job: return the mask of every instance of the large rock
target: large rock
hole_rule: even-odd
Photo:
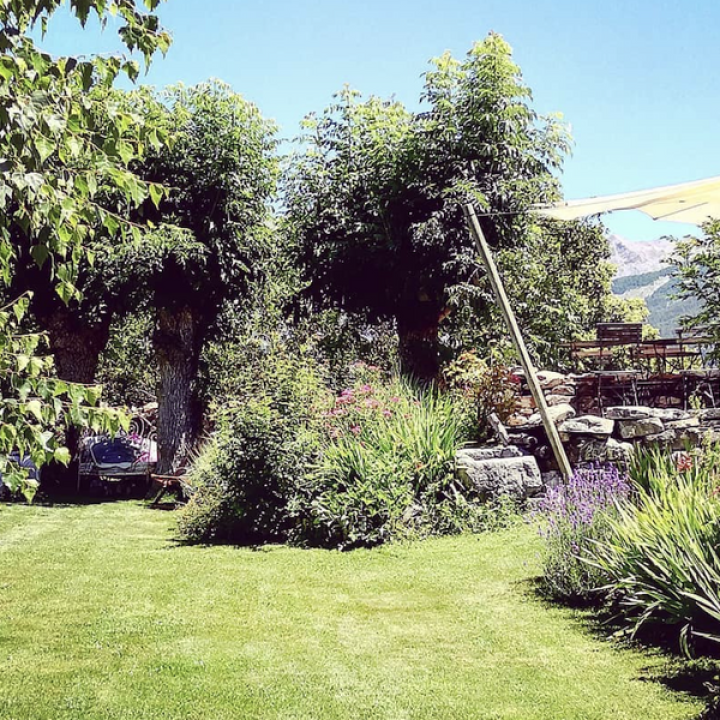
[[[556,406],[564,403],[568,403],[569,399],[570,399],[568,395],[556,394],[554,389],[552,393],[546,396],[546,402],[548,406]]]
[[[652,417],[654,412],[653,408],[642,406],[614,406],[606,408],[604,413],[606,418],[617,420],[637,420]]]
[[[568,396],[571,397],[576,394],[576,389],[574,385],[568,383],[551,388],[554,395]]]
[[[699,418],[687,415],[687,416],[681,419],[664,419],[665,428],[671,428],[677,430],[685,430],[691,428],[695,428],[700,426],[700,422]]]
[[[511,430],[517,428],[524,428],[530,426],[529,417],[519,413],[515,413],[506,419],[505,424],[507,428]]]
[[[538,438],[530,433],[520,432],[512,432],[510,435],[510,442],[514,445],[526,448],[531,451],[538,446]]]
[[[460,463],[467,461],[478,461],[501,458],[523,457],[527,455],[517,447],[511,445],[507,446],[503,445],[493,445],[495,446],[472,447],[467,447],[458,451],[456,461]]]
[[[666,422],[671,422],[673,423],[692,419],[692,416],[686,411],[674,408],[651,408],[652,416],[660,419]]]
[[[577,435],[577,440],[567,446],[567,450],[571,461],[575,463],[582,462],[588,463],[601,462],[628,463],[633,451],[632,443],[619,441],[613,438],[608,438],[603,440],[584,438]]]
[[[535,458],[531,456],[490,458],[491,459],[475,459],[465,450],[461,450],[457,457],[457,466],[460,477],[474,488],[481,497],[490,500],[506,495],[521,502],[539,493],[542,489],[542,478]]]
[[[702,422],[704,423],[716,421],[720,421],[720,408],[708,408],[700,411],[699,415]]]
[[[565,375],[555,372],[545,370],[537,373],[537,377],[543,390],[548,390],[565,384],[567,379]]]
[[[646,417],[646,418],[631,420],[619,420],[618,424],[620,436],[624,439],[642,438],[643,437],[663,432],[665,428],[664,423],[659,418],[653,417]]]
[[[563,477],[561,473],[557,471],[550,471],[542,473],[541,472],[541,476],[544,489],[548,489],[558,487],[564,483]]]
[[[603,437],[612,435],[614,430],[615,422],[611,419],[603,418],[591,415],[585,415],[566,420],[560,424],[558,429],[561,435],[568,435],[577,434],[599,436]]]
[[[562,423],[566,420],[575,416],[576,412],[571,405],[565,402],[548,408],[548,415],[552,421],[556,424]],[[542,418],[539,412],[536,412],[531,415],[526,424],[529,427],[539,427],[542,423]]]

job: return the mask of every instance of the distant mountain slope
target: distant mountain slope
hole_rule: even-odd
[[[656,271],[667,266],[662,262],[672,253],[673,245],[671,241],[662,238],[657,240],[644,242],[630,241],[618,235],[612,234],[608,237],[612,253],[612,261],[618,268],[616,277],[622,277],[645,274]]]
[[[613,234],[610,239],[613,256],[612,260],[619,268],[612,287],[614,293],[623,298],[644,298],[649,311],[648,322],[659,330],[662,337],[673,336],[675,329],[679,327],[681,316],[695,314],[699,308],[699,302],[692,300],[679,301],[671,297],[676,291],[676,282],[672,277],[672,269],[662,262],[672,252],[672,243],[666,240],[659,240],[651,242],[634,242]]]

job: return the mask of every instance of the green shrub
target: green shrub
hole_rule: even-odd
[[[492,432],[488,422],[490,414],[495,413],[503,423],[514,413],[519,395],[519,381],[507,366],[498,362],[487,362],[473,352],[464,352],[444,370],[444,376],[449,388],[457,394],[466,410],[472,416],[472,435],[479,439],[486,439]]]
[[[315,368],[301,359],[279,353],[270,357],[252,380],[252,394],[226,403],[214,411],[215,432],[194,463],[188,480],[195,490],[188,504],[179,514],[179,532],[182,539],[193,542],[219,542],[258,543],[285,539],[294,527],[293,510],[298,504],[296,499],[311,463],[316,463],[320,448],[319,428],[315,421],[319,414],[314,405],[323,401],[325,390]]]
[[[650,474],[639,479],[637,501],[620,509],[617,517],[609,520],[609,535],[593,547],[589,553],[593,563],[610,578],[609,588],[625,620],[636,630],[646,623],[657,622],[671,625],[678,630],[682,646],[687,651],[693,638],[704,638],[720,642],[720,506],[715,477],[716,471],[702,459],[683,456],[667,461],[654,451],[642,461],[635,464],[634,473],[643,466]]]
[[[325,416],[325,428],[328,439],[322,458],[312,478],[313,491],[310,509],[315,536],[320,542],[344,548],[381,543],[390,538],[414,536],[437,532],[458,531],[472,527],[473,510],[480,504],[469,499],[469,490],[461,486],[454,475],[455,455],[463,440],[461,419],[451,398],[436,391],[420,391],[398,380],[386,382],[364,367],[365,376],[357,379],[354,386],[343,391]]]
[[[247,379],[243,397],[227,402],[214,413],[216,431],[193,465],[189,480],[196,491],[179,516],[179,534],[185,541],[255,543],[287,540],[297,543],[345,548],[374,545],[393,539],[482,530],[507,525],[516,512],[505,505],[486,506],[455,476],[455,455],[464,438],[462,415],[450,394],[418,390],[399,380],[388,379],[378,368],[357,362],[347,371],[354,384],[333,399],[322,383],[322,369],[308,360],[279,351],[267,354],[256,375]]]

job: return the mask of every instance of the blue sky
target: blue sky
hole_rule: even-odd
[[[566,199],[641,189],[720,175],[720,143],[716,142],[720,107],[720,43],[716,40],[720,19],[719,0],[445,0],[369,0],[349,3],[325,0],[169,0],[158,9],[163,23],[175,40],[166,58],[158,58],[142,81],[161,86],[181,81],[189,85],[214,76],[227,82],[280,124],[282,137],[297,135],[300,120],[307,112],[324,108],[345,82],[369,95],[392,96],[412,107],[416,105],[428,59],[447,50],[460,57],[491,30],[501,33],[514,48],[515,58],[534,94],[534,106],[540,113],[561,112],[570,126],[576,145],[562,175]],[[53,53],[97,52],[118,48],[111,25],[102,36],[93,27],[84,32],[63,16],[53,19],[45,46]],[[655,223],[636,212],[605,216],[608,228],[631,239],[649,239],[669,233],[680,235],[695,228],[674,223]]]

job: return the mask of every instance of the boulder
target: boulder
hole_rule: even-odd
[[[527,427],[530,423],[529,422],[529,418],[519,413],[515,413],[506,419],[505,423],[506,427],[510,429]]]
[[[467,447],[458,451],[456,459],[458,463],[462,463],[466,461],[477,461],[501,458],[523,457],[527,455],[517,447],[512,445],[507,446],[503,445]]]
[[[535,409],[536,405],[534,398],[530,395],[525,395],[517,398],[516,403],[516,408],[520,409],[528,408]]]
[[[695,428],[700,426],[700,422],[699,418],[687,415],[685,418],[679,419],[664,419],[665,428],[671,428],[675,430],[685,430],[691,428]]]
[[[665,446],[672,446],[678,439],[678,434],[674,429],[670,428],[656,434],[647,435],[644,439],[647,444],[657,444]]]
[[[567,383],[555,387],[551,389],[554,395],[559,395],[571,397],[576,394],[576,389],[574,385]]]
[[[576,413],[575,409],[569,403],[564,403],[549,408],[548,412],[552,420],[557,424],[561,423],[568,419],[575,417]]]
[[[614,420],[591,415],[585,415],[569,419],[560,424],[558,429],[560,433],[566,435],[577,434],[581,434],[597,436],[609,436],[613,433],[615,424]]]
[[[524,426],[528,428],[534,428],[542,426],[542,417],[538,411],[532,413],[529,417],[524,418],[525,421]]]
[[[634,445],[629,442],[622,442],[610,437],[607,442],[606,450],[607,454],[607,461],[615,463],[626,464],[630,462],[634,449]]]
[[[624,439],[628,439],[639,438],[660,433],[665,429],[663,421],[655,417],[647,417],[639,419],[618,420],[618,424],[620,436]]]
[[[543,486],[546,489],[557,487],[563,484],[563,477],[561,473],[557,471],[550,471],[541,473],[541,475]]]
[[[568,403],[569,397],[568,395],[555,394],[554,389],[552,393],[546,396],[546,402],[548,406],[556,406],[564,403]]]
[[[469,456],[466,451],[459,451],[457,458],[458,472],[462,480],[474,488],[481,497],[490,500],[505,496],[521,501],[538,494],[542,489],[542,478],[535,458],[531,456],[511,457],[504,457],[476,460]]]
[[[507,429],[495,412],[491,412],[488,417],[488,421],[494,433],[496,438],[502,445],[507,446],[510,442],[510,437]]]
[[[566,383],[566,376],[560,373],[545,370],[537,373],[537,376],[541,386],[544,390],[548,390],[564,384]]]
[[[554,406],[548,407],[548,416],[556,425],[566,420],[575,416],[576,412],[572,406],[566,402]],[[525,425],[529,428],[540,427],[542,424],[542,417],[539,412],[534,412],[527,420]]]
[[[673,408],[652,408],[652,416],[660,419],[666,422],[678,422],[690,419],[693,417],[689,413],[679,409]]]
[[[654,412],[653,408],[642,406],[614,406],[606,408],[604,413],[606,418],[617,420],[637,420],[652,417]]]
[[[538,438],[531,434],[522,432],[514,432],[510,434],[510,442],[514,445],[525,448],[531,451],[538,445]]]
[[[593,439],[576,436],[576,440],[567,446],[569,458],[575,463],[587,463],[604,462],[625,463],[629,462],[633,449],[633,444],[628,442],[621,442],[613,438],[599,439]]]
[[[708,408],[700,411],[699,416],[703,423],[715,421],[720,421],[720,408]]]

